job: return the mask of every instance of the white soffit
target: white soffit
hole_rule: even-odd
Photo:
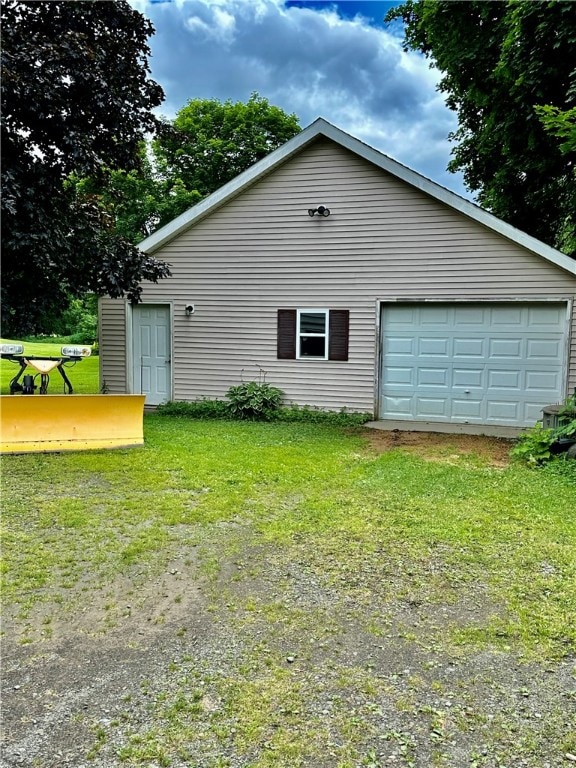
[[[237,195],[243,190],[273,170],[319,137],[326,137],[394,176],[425,193],[572,274],[576,276],[576,260],[549,246],[499,219],[476,205],[403,165],[343,131],[322,118],[318,118],[293,138],[210,195],[155,232],[139,244],[140,249],[150,255],[217,208]]]

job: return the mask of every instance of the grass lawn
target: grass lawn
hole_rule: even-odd
[[[94,356],[75,363],[70,363],[65,365],[66,374],[71,382],[74,392],[78,394],[97,394],[99,390],[99,362],[98,357]],[[11,379],[17,374],[20,369],[18,364],[5,359],[0,359],[0,395],[10,394],[9,384]],[[24,342],[24,353],[35,356],[58,357],[62,346],[48,343],[32,343]],[[50,373],[49,394],[64,394],[64,382],[59,372],[55,370]],[[22,343],[17,341],[5,339],[0,339],[0,343]],[[25,373],[36,375],[34,369],[28,367]],[[36,383],[39,384],[39,378]]]
[[[371,447],[369,430],[346,430],[315,425],[203,422],[149,414],[145,419],[145,447],[133,450],[53,455],[8,456],[3,460],[4,596],[10,642],[38,658],[43,648],[64,639],[113,647],[142,648],[137,662],[142,672],[108,699],[105,717],[94,702],[71,713],[87,732],[85,750],[93,765],[239,767],[300,766],[343,768],[388,766],[562,766],[576,751],[576,737],[570,726],[576,702],[573,661],[576,650],[576,461],[546,472],[493,463],[483,454],[460,450],[457,440],[378,452]],[[166,655],[149,660],[150,647],[168,641]]]

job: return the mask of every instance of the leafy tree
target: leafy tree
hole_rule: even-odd
[[[116,189],[123,188],[123,198],[114,206],[118,229],[126,237],[137,243],[149,235],[160,226],[170,221],[178,215],[200,201],[202,196],[195,189],[187,190],[179,178],[173,181],[158,179],[149,171],[143,176],[136,172],[117,171],[113,174],[112,183]]]
[[[189,101],[177,114],[172,124],[167,122],[151,144],[161,191],[170,190],[169,206],[159,213],[160,226],[187,208],[185,194],[178,194],[178,190],[195,191],[201,198],[210,194],[293,137],[301,130],[295,114],[288,115],[280,108],[269,104],[268,100],[254,93],[246,103],[221,102],[214,99],[197,99]]]
[[[574,54],[576,47],[576,16],[574,3],[556,0],[524,2],[509,0],[503,2],[424,0],[409,0],[388,13],[387,20],[402,19],[405,24],[405,47],[424,52],[443,73],[438,89],[447,94],[447,105],[458,113],[459,129],[450,137],[457,142],[449,169],[463,171],[467,186],[478,193],[478,202],[513,225],[572,255],[576,254],[576,177],[574,173],[574,106],[576,102],[576,73]]]
[[[138,150],[145,134],[154,131],[157,122],[150,110],[162,103],[162,89],[149,78],[147,38],[154,32],[150,23],[124,0],[97,2],[66,2],[3,0],[1,8],[2,22],[2,302],[3,328],[5,335],[42,330],[42,320],[68,305],[69,297],[91,292],[139,299],[142,279],[155,281],[169,274],[167,265],[141,253],[117,232],[114,220],[97,198],[72,181],[70,177],[91,178],[101,185],[111,172],[137,170],[141,157]]]
[[[83,192],[97,195],[103,208],[114,219],[121,234],[136,243],[176,217],[294,136],[300,129],[295,115],[290,115],[254,93],[246,103],[205,99],[192,100],[179,111],[173,121],[163,120],[153,141],[140,147],[141,162],[137,170],[117,170],[112,172],[104,185],[98,185],[93,178],[76,181]]]
[[[576,107],[563,111],[556,107],[548,105],[536,106],[536,111],[540,118],[546,130],[554,136],[562,140],[559,148],[562,153],[576,153]],[[576,172],[576,166],[573,166],[573,172]]]
[[[154,152],[161,172],[167,177],[179,177],[188,189],[195,188],[203,195],[211,193],[297,134],[300,130],[297,118],[294,114],[288,115],[280,108],[269,104],[268,100],[253,92],[247,103],[204,99],[191,100],[177,113],[172,130],[160,134],[153,144]]]
[[[81,298],[72,299],[69,306],[61,315],[53,328],[53,332],[60,336],[69,336],[72,344],[91,344],[96,340],[98,335],[97,320],[98,311],[97,298],[93,293]]]
[[[118,234],[135,244],[139,242],[152,233],[158,226],[167,222],[199,201],[202,196],[195,190],[187,191],[180,180],[170,181],[159,177],[150,161],[148,145],[144,141],[139,150],[141,155],[139,168],[131,170],[111,170],[103,184],[99,184],[93,177],[74,180],[82,194],[97,196],[100,207],[114,220]]]

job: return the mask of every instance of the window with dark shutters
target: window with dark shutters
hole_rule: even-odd
[[[278,326],[277,335],[277,355],[278,359],[296,359],[296,316],[297,314],[295,309],[280,309],[278,312],[277,322]]]
[[[328,359],[336,361],[348,361],[349,335],[349,310],[334,309],[329,311],[328,354]],[[279,309],[277,316],[277,359],[297,359],[297,309]]]

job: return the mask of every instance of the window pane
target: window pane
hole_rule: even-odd
[[[300,333],[317,333],[324,334],[326,331],[326,317],[325,313],[310,313],[306,312],[300,314]]]
[[[318,337],[300,336],[300,357],[316,357],[325,358],[325,346],[326,342],[325,337]]]

